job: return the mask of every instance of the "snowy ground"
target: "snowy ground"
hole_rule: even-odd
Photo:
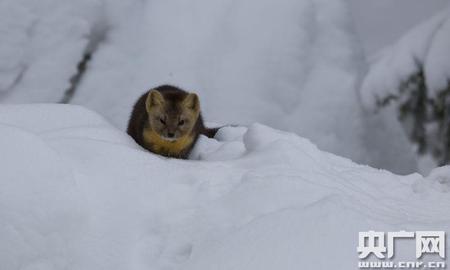
[[[356,250],[358,232],[373,229],[383,231],[450,230],[448,214],[450,183],[450,167],[442,168],[426,179],[419,175],[399,176],[389,172],[355,164],[348,160],[319,150],[307,140],[290,133],[281,132],[259,124],[254,124],[248,127],[224,128],[218,133],[217,140],[201,138],[191,161],[168,159],[148,153],[138,147],[129,137],[106,122],[98,115],[80,107],[65,105],[11,105],[0,107],[1,188],[0,205],[0,258],[2,269],[96,269],[159,269],[234,270],[297,269],[300,265],[307,269],[356,269],[358,257]],[[397,253],[397,259],[409,257],[407,249]]]

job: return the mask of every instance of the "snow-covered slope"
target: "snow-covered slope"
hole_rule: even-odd
[[[9,105],[0,107],[0,234],[0,260],[2,269],[79,269],[88,270],[141,269],[250,270],[297,269],[300,265],[307,269],[357,269],[357,232],[373,229],[381,231],[416,230],[450,230],[449,206],[450,168],[439,168],[427,179],[417,174],[402,176],[356,164],[348,160],[319,150],[307,140],[290,133],[281,132],[256,123],[246,128],[222,128],[215,139],[201,138],[190,161],[168,159],[148,153],[136,145],[128,136],[106,122],[98,115],[80,107],[65,105]],[[400,251],[396,259],[405,257]]]

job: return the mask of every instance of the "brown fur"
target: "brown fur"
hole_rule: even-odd
[[[163,85],[148,91],[140,97],[134,106],[129,122],[127,132],[138,144],[150,151],[157,154],[169,157],[187,159],[200,134],[202,134],[210,138],[214,137],[218,128],[209,129],[204,126],[203,120],[200,111],[200,104],[197,95],[189,93],[176,87],[167,85]],[[167,138],[173,136],[170,140]]]

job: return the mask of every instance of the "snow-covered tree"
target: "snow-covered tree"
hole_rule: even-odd
[[[381,52],[376,58],[362,86],[362,99],[367,107],[380,109],[393,104],[397,110],[398,116],[411,140],[417,147],[418,154],[429,154],[441,165],[448,164],[450,160],[450,10],[447,9],[409,32],[397,43]]]

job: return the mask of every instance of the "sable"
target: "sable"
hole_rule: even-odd
[[[147,92],[140,97],[134,106],[128,125],[127,133],[140,145],[151,152],[168,157],[187,159],[200,134],[201,134],[213,139],[219,128],[205,128],[201,114],[199,98],[195,93],[189,93],[179,88],[168,85],[162,85]]]

